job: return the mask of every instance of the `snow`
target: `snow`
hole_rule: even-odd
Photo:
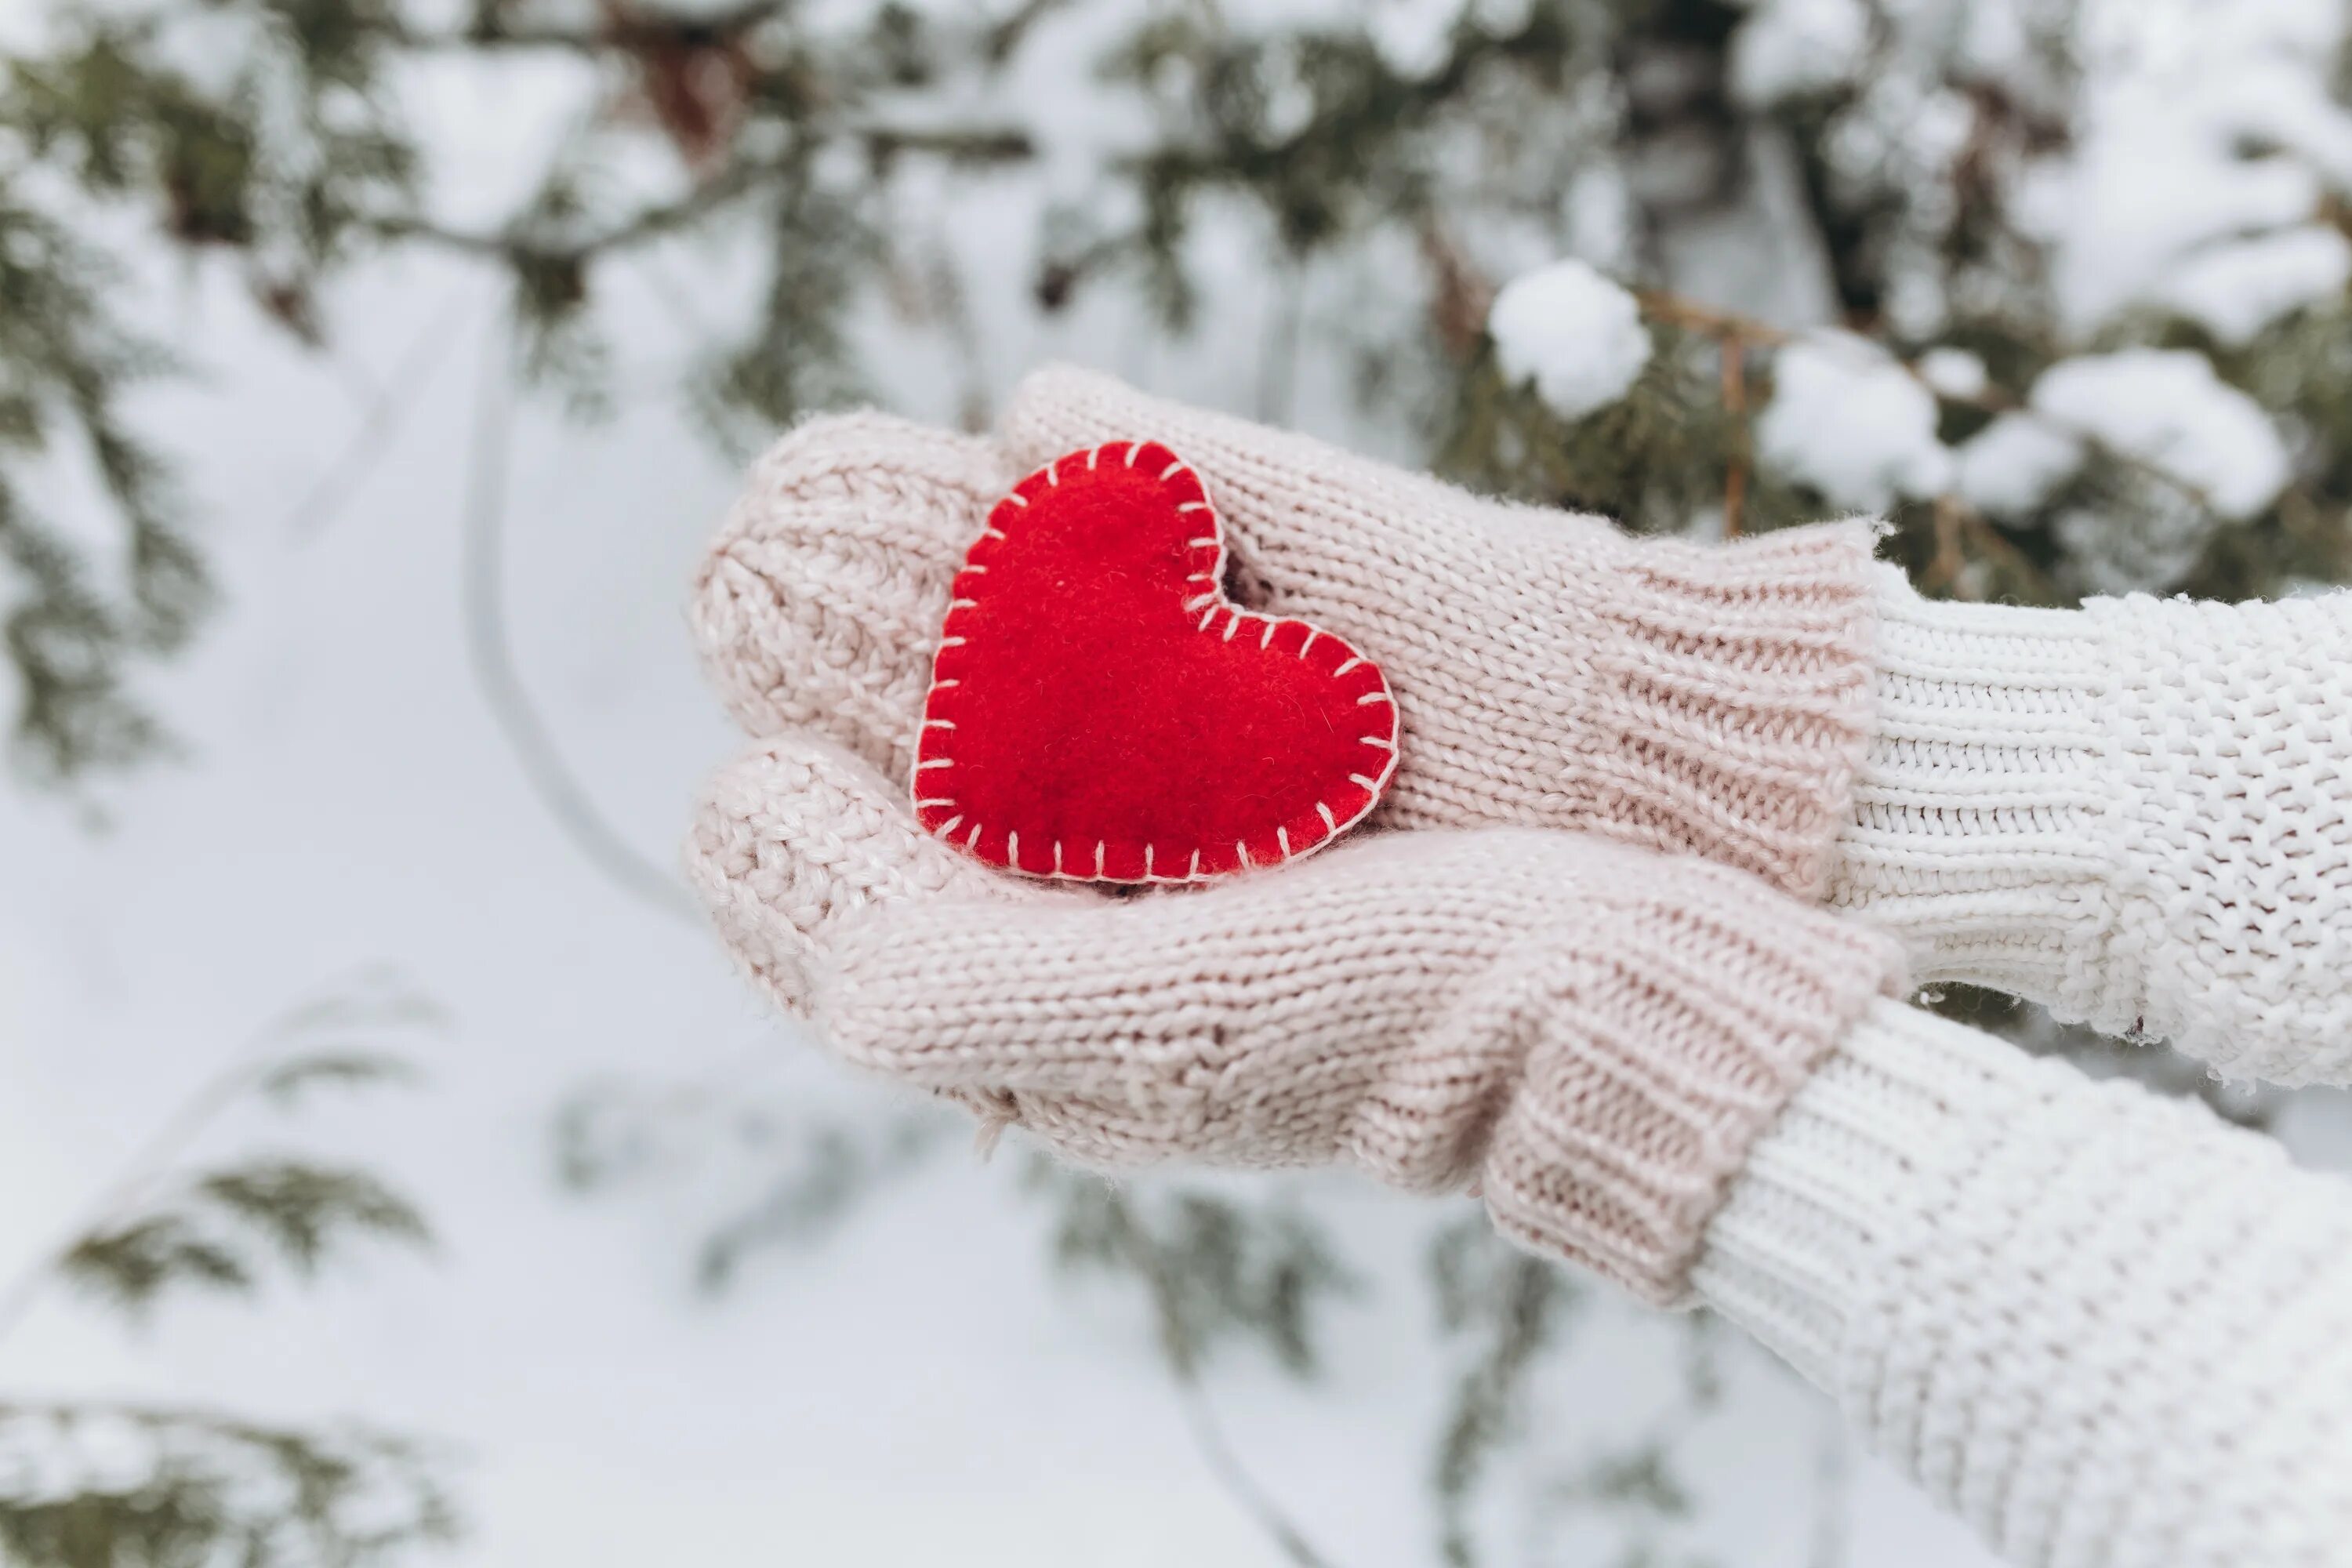
[[[1937,402],[1928,388],[1873,343],[1842,333],[1823,332],[1788,344],[1774,360],[1774,395],[1754,426],[1763,463],[1788,479],[1811,486],[1834,506],[1882,512],[1901,498],[1937,495],[1951,483],[1952,454],[1937,438]]]
[[[2283,439],[2257,404],[2217,377],[2210,362],[2195,352],[2136,349],[2063,361],[2045,372],[2032,389],[2031,405],[2066,429],[2080,432],[2167,473],[2199,492],[2223,518],[2244,519],[2267,506],[2290,479],[2292,468]]]
[[[2003,413],[1956,451],[1958,494],[1978,511],[2004,520],[2021,520],[2042,509],[2061,487],[2081,468],[2086,454],[2081,440],[2025,412]]]
[[[1872,19],[1864,0],[1763,0],[1740,26],[1733,42],[1730,68],[1733,96],[1742,105],[1755,110],[1835,88],[1853,79],[1866,59]]]
[[[2303,308],[2342,295],[2352,277],[2352,242],[2333,226],[2315,224],[2288,228],[2242,241],[2213,247],[2192,256],[2154,291],[2156,300],[2202,327],[2224,346],[2242,347],[2274,322]]]
[[[1946,397],[1965,401],[1981,397],[1989,384],[1988,370],[1980,356],[1965,350],[1946,346],[1933,349],[1921,355],[1916,365],[1920,379],[1932,390]]]
[[[1377,0],[1364,10],[1364,23],[1372,42],[1390,68],[1411,79],[1425,79],[1435,72],[1448,57],[1454,30],[1464,21],[1464,0]]]
[[[2054,244],[2053,285],[2069,331],[2084,337],[2136,304],[2167,300],[2170,277],[2209,248],[2309,223],[2328,192],[2352,189],[2352,115],[2330,99],[2328,71],[2345,34],[2343,8],[2312,0],[2221,7],[2180,0],[2107,0],[2095,6],[2084,47],[2090,70],[2073,159],[2042,166],[2024,205]]]
[[[1532,380],[1543,402],[1562,419],[1575,420],[1622,399],[1647,364],[1654,346],[1633,295],[1580,259],[1563,259],[1515,278],[1496,294],[1487,322],[1503,374],[1515,384]]]

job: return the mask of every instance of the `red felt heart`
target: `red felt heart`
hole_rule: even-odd
[[[1224,598],[1223,528],[1197,475],[1158,442],[1115,442],[1065,456],[1026,479],[996,507],[956,581],[935,665],[913,782],[919,823],[988,865],[1034,875],[1118,882],[1194,880],[1286,861],[1325,845],[1370,812],[1395,771],[1399,733],[1395,707],[1381,670],[1339,637],[1303,621],[1253,615]]]

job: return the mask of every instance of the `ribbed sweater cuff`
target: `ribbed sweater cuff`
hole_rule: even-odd
[[[1744,1171],[1708,1226],[1691,1279],[1698,1298],[1744,1327],[1816,1384],[1836,1393],[1838,1352],[1851,1309],[1864,1298],[1872,1257],[1896,1230],[1913,1225],[1922,1181],[1964,1159],[1970,1141],[2029,1095],[2036,1063],[1998,1040],[1900,1003],[1883,1001],[1870,1008],[1751,1151]]]
[[[1885,936],[1822,910],[1796,905],[1751,879],[1712,866],[1686,862],[1659,868],[1660,894],[1653,900],[1610,911],[1603,950],[1572,965],[1572,978],[1550,1005],[1568,1025],[1543,1037],[1524,1063],[1522,1079],[1490,1137],[1481,1173],[1486,1201],[1499,1228],[1528,1247],[1583,1264],[1659,1305],[1688,1300],[1690,1269],[1707,1226],[1766,1131],[1856,1021],[1902,986],[1901,957]]]
[[[2081,613],[1924,601],[1893,568],[1880,569],[1874,728],[1827,892],[1832,905],[1853,910],[1905,941],[1917,981],[1963,980],[2050,1002],[2079,998],[2113,917],[2105,880],[2111,862],[2104,823],[2116,805],[2101,773],[2105,741],[2096,715],[2110,681],[2095,626]]]
[[[1610,635],[1595,651],[1591,715],[1600,743],[1593,757],[1610,815],[1654,847],[1696,851],[1764,877],[1784,890],[1809,899],[1822,893],[1871,729],[1876,523],[1858,521],[1781,531],[1723,548],[1658,540],[1630,542],[1594,605]]]

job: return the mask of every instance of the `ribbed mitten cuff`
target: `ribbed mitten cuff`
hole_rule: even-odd
[[[1856,1020],[1902,984],[1893,945],[1864,927],[1789,901],[1746,876],[1686,861],[1658,865],[1658,889],[1648,899],[1609,898],[1605,940],[1565,963],[1549,1002],[1556,1016],[1528,1048],[1519,1082],[1491,1134],[1481,1173],[1486,1201],[1499,1230],[1531,1248],[1580,1262],[1659,1305],[1687,1300],[1689,1270],[1709,1220],[1748,1161],[1751,1149]]]
[[[1007,408],[1000,434],[1017,468],[1108,440],[1144,437],[1165,441],[1202,472],[1227,530],[1239,595],[1259,607],[1327,626],[1380,662],[1410,741],[1380,820],[1412,828],[1521,825],[1581,831],[1739,867],[1806,898],[1821,894],[1869,730],[1874,524],[1861,521],[1787,531],[1719,548],[1627,536],[1600,518],[1503,504],[1356,457],[1309,438],[1153,398],[1100,375],[1058,367],[1029,376]]]
[[[1596,741],[1587,758],[1599,812],[1633,841],[1668,851],[1693,852],[1750,871],[1802,898],[1823,892],[1871,731],[1875,524],[1860,521],[1787,530],[1718,548],[1670,540],[1625,541],[1593,609],[1606,634],[1591,648],[1587,719]]]

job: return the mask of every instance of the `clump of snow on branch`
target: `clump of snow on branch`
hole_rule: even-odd
[[[1654,347],[1635,300],[1627,290],[1580,260],[1564,259],[1519,276],[1497,292],[1487,323],[1503,374],[1515,384],[1532,381],[1544,404],[1562,419],[1575,420],[1623,398],[1648,363]]]
[[[2330,97],[2329,71],[2346,38],[2343,8],[2320,3],[2207,6],[2165,19],[2137,15],[2137,4],[2106,6],[2105,26],[2092,27],[2086,47],[2092,57],[2074,158],[2047,163],[2030,184],[2025,209],[2055,246],[2054,287],[2065,325],[2085,336],[2135,304],[2163,304],[2206,326],[2223,341],[2241,341],[2285,312],[2343,287],[2341,237],[2333,247],[2308,226],[2332,196],[2352,192],[2352,114]]]
[[[1829,90],[1853,79],[1868,57],[1871,16],[1861,0],[1762,0],[1734,37],[1730,64],[1732,91],[1742,106],[1757,110]]]
[[[2242,348],[2273,322],[2315,301],[2340,295],[2352,279],[2352,243],[2335,228],[2315,223],[2206,249],[2191,258],[2156,291],[2157,299],[2178,314],[2202,326],[2218,342]]]
[[[1920,356],[1916,368],[1921,379],[1940,395],[1966,401],[1980,397],[1990,384],[1988,369],[1980,356],[1966,350],[1946,346],[1933,349]]]
[[[2003,414],[1957,450],[1957,489],[1962,500],[1980,512],[2007,521],[2026,521],[2046,505],[2059,489],[2081,469],[2087,453],[2082,440],[2028,413],[2014,412]]]
[[[2263,510],[2286,485],[2291,472],[2289,455],[2277,430],[2252,398],[2220,379],[2206,358],[2193,352],[2135,349],[2067,360],[2051,368],[2033,385],[2030,405],[2064,430],[2079,433],[2170,477],[2191,489],[2221,517],[2242,520]]]
[[[1761,461],[1787,479],[1811,486],[1835,505],[1866,510],[1885,510],[1902,497],[1933,497],[1948,489],[1953,473],[1953,457],[1938,439],[1937,401],[1927,386],[1874,344],[1844,333],[1823,333],[1788,344],[1776,358],[1774,395],[1754,428]]]

